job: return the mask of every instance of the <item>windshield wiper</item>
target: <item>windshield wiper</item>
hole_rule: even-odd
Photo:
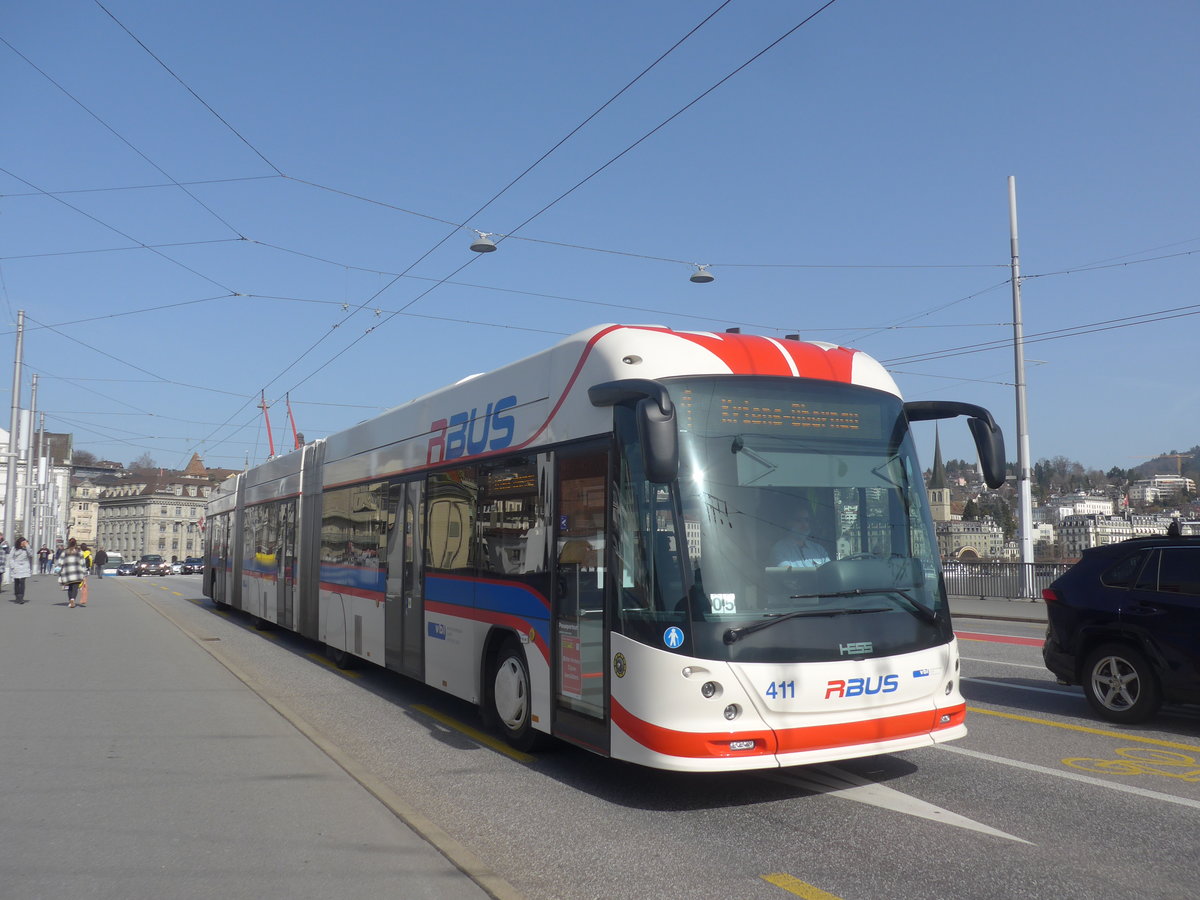
[[[852,615],[891,611],[885,607],[875,608],[838,608],[794,611],[786,614],[771,614],[770,618],[753,624],[731,628],[724,633],[723,639],[725,644],[732,644],[742,637],[791,619],[802,617],[831,617],[843,615]],[[838,595],[809,595],[813,596],[840,596]]]
[[[793,595],[788,599],[810,599],[828,597],[845,597],[887,594],[895,594],[911,604],[911,611],[920,618],[930,623],[936,623],[937,617],[935,610],[915,598],[903,589],[890,587],[880,588],[856,589],[832,593],[816,594]]]

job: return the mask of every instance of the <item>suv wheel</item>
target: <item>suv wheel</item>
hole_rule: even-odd
[[[1082,681],[1085,695],[1089,704],[1101,717],[1113,722],[1130,724],[1143,721],[1155,714],[1161,705],[1161,693],[1149,662],[1140,651],[1124,644],[1105,644],[1090,653],[1085,662]]]

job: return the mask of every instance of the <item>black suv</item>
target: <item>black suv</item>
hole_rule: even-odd
[[[1043,591],[1049,622],[1043,650],[1045,665],[1062,683],[1081,684],[1088,702],[1101,717],[1119,723],[1138,723],[1154,715],[1163,702],[1200,703],[1200,536],[1153,536],[1085,550],[1080,561]]]

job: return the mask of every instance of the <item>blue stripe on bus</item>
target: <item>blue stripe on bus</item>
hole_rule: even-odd
[[[382,569],[372,569],[340,565],[322,564],[320,568],[320,580],[323,585],[335,585],[361,591],[378,592],[382,593],[386,588],[387,572]]]
[[[426,599],[431,601],[507,614],[533,620],[546,620],[550,617],[549,602],[524,584],[455,576],[427,575],[425,586]]]

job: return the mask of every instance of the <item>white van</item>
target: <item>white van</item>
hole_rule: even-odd
[[[117,552],[106,551],[107,555],[107,559],[102,570],[102,574],[106,576],[117,574],[117,568],[125,562],[122,555]]]

